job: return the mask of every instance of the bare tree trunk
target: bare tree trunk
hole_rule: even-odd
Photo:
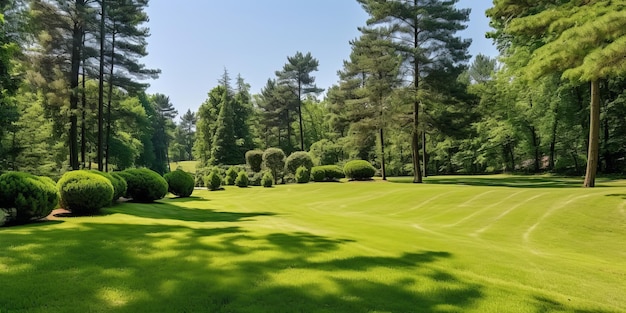
[[[78,143],[78,119],[77,114],[79,98],[78,90],[80,66],[82,60],[81,56],[82,52],[83,32],[84,28],[83,24],[82,17],[78,17],[78,21],[76,21],[73,28],[72,37],[71,69],[70,74],[70,126],[68,139],[69,143],[69,162],[72,170],[78,170],[80,166],[78,159],[79,152]],[[79,12],[82,12],[82,7],[86,6],[84,0],[78,0],[75,4]]]
[[[86,168],[86,101],[87,103],[86,96],[86,58],[83,53],[82,60],[82,85],[81,100],[82,104],[81,129],[81,168]],[[85,34],[83,31],[83,47],[85,44]]]
[[[423,177],[427,177],[427,161],[426,138],[426,132],[424,131],[422,131],[422,157],[423,163],[422,161],[423,169]]]
[[[588,156],[586,172],[584,183],[584,187],[594,187],[598,164],[599,134],[600,119],[599,118],[600,112],[599,89],[599,84],[598,80],[591,81],[591,94],[589,138]]]
[[[100,49],[99,80],[98,103],[98,123],[97,157],[98,171],[103,171],[103,153],[104,144],[103,140],[104,130],[103,119],[104,111],[103,113],[104,99],[104,68],[105,24],[105,5],[106,1],[101,1],[101,9],[100,32]]]
[[[112,124],[111,115],[111,110],[113,90],[114,78],[115,51],[115,31],[113,31],[112,34],[111,59],[111,63],[109,75],[109,81],[108,98],[106,124],[105,161],[106,159],[105,167],[105,171],[108,172],[109,170],[109,152],[111,137],[111,122]],[[115,29],[115,22],[113,22],[113,29]]]

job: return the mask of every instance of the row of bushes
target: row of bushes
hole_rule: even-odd
[[[10,172],[0,175],[0,208],[5,216],[3,220],[16,223],[24,223],[34,219],[40,219],[50,214],[55,208],[59,206],[70,211],[76,215],[87,215],[97,213],[101,208],[111,205],[121,197],[131,198],[138,202],[150,202],[162,198],[169,192],[181,197],[187,197],[193,192],[194,186],[193,176],[181,170],[176,171],[166,174],[164,178],[157,173],[148,169],[130,169],[117,173],[106,173],[89,170],[82,170],[67,172],[55,183],[52,179],[19,172]]]

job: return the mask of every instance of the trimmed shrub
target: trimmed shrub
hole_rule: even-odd
[[[205,177],[204,181],[205,185],[208,189],[212,191],[219,190],[222,184],[222,179],[220,175],[215,171],[212,171],[209,175]]]
[[[244,187],[248,187],[249,180],[248,179],[247,173],[243,171],[240,171],[238,175],[235,182],[235,185],[242,188]]]
[[[163,175],[168,184],[168,191],[173,194],[179,197],[188,197],[193,193],[195,183],[194,179],[192,175],[182,170],[176,170]]]
[[[288,173],[295,174],[299,167],[303,166],[310,170],[313,166],[313,162],[310,156],[307,152],[301,151],[291,153],[286,160],[286,168]]]
[[[310,146],[309,153],[315,164],[322,165],[332,165],[338,163],[341,157],[342,153],[342,145],[336,143],[326,139],[323,139],[314,143]]]
[[[267,188],[272,187],[274,180],[271,173],[269,172],[265,172],[261,181],[262,186]]]
[[[110,180],[105,176],[86,170],[78,170],[76,171],[66,172],[60,179],[57,184],[60,194],[60,202],[61,206],[76,215],[85,215],[97,213],[102,208],[111,205],[114,193],[114,188]]]
[[[120,175],[116,172],[109,173],[113,178],[117,180],[117,182],[112,181],[114,188],[114,196],[113,200],[114,202],[125,195],[128,187],[126,180]],[[118,192],[119,189],[119,194]]]
[[[321,182],[336,181],[341,178],[345,177],[344,173],[340,167],[336,165],[326,165],[322,166],[316,166],[311,169],[311,180],[317,182]]]
[[[274,185],[277,179],[282,176],[283,171],[285,167],[285,155],[282,149],[276,148],[267,148],[263,154],[263,164],[266,169],[270,170],[274,179]]]
[[[300,166],[296,171],[295,178],[297,183],[308,183],[310,180],[310,170],[304,166]]]
[[[260,186],[262,185],[262,181],[263,173],[261,172],[248,172],[249,185],[252,186]]]
[[[114,188],[114,192],[112,200],[112,203],[115,203],[117,199],[125,195],[127,187],[126,181],[120,176],[116,174],[114,177],[111,173],[102,172],[95,170],[90,170],[89,172],[99,175],[109,180]]]
[[[260,150],[251,150],[246,152],[245,157],[247,165],[249,166],[252,171],[257,173],[261,171],[263,162],[263,156],[264,152]]]
[[[5,212],[5,220],[10,223],[24,223],[31,220],[45,217],[51,213],[53,209],[57,206],[59,197],[56,185],[53,180],[47,177],[39,177],[31,174],[18,172],[7,172],[4,174],[0,175],[0,210]],[[4,222],[0,219],[0,225]]]
[[[126,181],[128,186],[126,194],[127,197],[132,199],[137,202],[148,203],[165,197],[168,192],[168,183],[163,177],[156,172],[146,168],[139,168],[135,169],[129,169],[119,173]]]
[[[354,180],[368,180],[372,178],[375,174],[376,170],[368,161],[362,160],[354,160],[350,161],[344,165],[344,172],[347,178]]]
[[[234,166],[231,166],[226,172],[225,180],[225,184],[231,186],[235,185],[235,182],[238,176],[238,172]]]

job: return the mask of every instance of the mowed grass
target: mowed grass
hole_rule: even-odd
[[[626,181],[599,181],[599,188],[580,189],[581,180],[541,177],[474,176],[470,177],[432,177],[423,185],[382,182],[318,183],[278,186],[272,189],[227,187],[223,192],[196,191],[192,199],[167,199],[154,204],[125,203],[106,210],[102,216],[67,218],[57,221],[0,229],[0,312],[580,312],[626,312]]]
[[[193,173],[195,173],[198,165],[200,163],[197,161],[181,161],[177,162],[171,162],[169,165],[171,170],[173,171],[179,168],[186,172]]]

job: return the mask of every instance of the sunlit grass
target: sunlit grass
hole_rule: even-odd
[[[195,191],[193,199],[168,199],[155,204],[124,203],[106,210],[102,216],[69,218],[45,223],[0,229],[0,312],[624,312],[626,288],[626,181],[599,181],[600,188],[582,189],[577,179],[501,176],[429,177],[423,185],[387,183],[379,181],[347,183],[314,183],[302,185],[280,185],[270,189],[226,187],[224,192]]]
[[[197,161],[181,161],[177,162],[171,162],[170,165],[170,169],[173,171],[179,168],[183,170],[184,171],[191,173],[195,173],[197,168],[197,165],[200,163]]]

